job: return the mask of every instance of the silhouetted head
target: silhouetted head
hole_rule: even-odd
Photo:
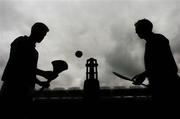
[[[34,39],[32,40],[36,40],[34,41],[40,43],[46,35],[49,30],[47,26],[45,24],[38,22],[34,24],[31,29],[31,35],[30,36]]]
[[[136,32],[141,39],[146,39],[149,35],[150,34],[152,33],[153,25],[150,21],[146,19],[144,19],[137,21],[135,24],[135,28]]]

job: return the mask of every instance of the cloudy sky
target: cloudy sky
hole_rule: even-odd
[[[56,88],[61,87],[65,88],[74,87],[82,87],[85,79],[86,64],[86,60],[91,57],[97,59],[99,65],[98,67],[100,86],[131,86],[132,84],[127,81],[121,80],[112,74],[112,71],[116,71],[125,75],[131,77],[138,73],[142,72],[144,69],[143,63],[144,41],[137,37],[134,30],[134,24],[138,19],[146,18],[152,21],[154,25],[154,32],[161,33],[167,37],[170,41],[170,43],[174,56],[180,70],[180,0],[0,0],[0,79],[9,57],[10,43],[17,37],[23,35],[29,35],[31,26],[38,21],[45,23],[49,27],[50,31],[41,44],[37,44],[37,49],[39,52],[39,56],[38,67],[45,70],[52,70],[51,61],[58,59],[65,60],[69,63],[69,70],[60,74],[58,78],[51,83],[52,84],[51,88]],[[83,55],[80,59],[74,55],[77,50],[83,51]],[[37,78],[44,80],[41,76]],[[2,85],[1,81],[0,85]]]

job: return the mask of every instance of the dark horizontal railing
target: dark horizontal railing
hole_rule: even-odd
[[[124,97],[126,96],[139,97],[137,96],[142,97],[150,97],[151,95],[150,91],[146,88],[128,88],[112,89],[108,88],[110,89],[101,89],[99,93],[99,96],[102,97],[119,97],[117,96]],[[84,96],[84,93],[82,89],[64,90],[60,89],[62,90],[46,90],[40,93],[39,94],[37,90],[35,94],[36,99],[37,98],[75,98],[79,97],[79,98]]]

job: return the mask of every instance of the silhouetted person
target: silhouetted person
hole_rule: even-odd
[[[44,77],[50,80],[57,77],[52,71],[44,71],[37,68],[38,57],[38,53],[36,49],[35,50],[36,44],[36,43],[40,43],[46,35],[49,30],[47,26],[45,24],[41,23],[38,22],[33,25],[31,29],[31,33],[30,36],[21,36],[15,39],[11,44],[10,56],[2,77],[3,84],[1,90],[2,104],[3,102],[4,108],[4,112],[8,114],[6,114],[7,118],[11,117],[19,119],[24,118],[31,111],[32,105],[32,101],[35,85],[35,83],[40,84],[38,85],[44,86],[49,85],[45,82],[42,82],[37,79],[35,75],[39,75]]]
[[[178,70],[177,66],[173,57],[173,55],[170,48],[169,42],[167,38],[160,34],[152,33],[153,25],[150,21],[146,19],[143,19],[138,21],[135,24],[135,29],[138,36],[146,41],[145,48],[144,60],[145,66],[145,70],[144,72],[140,74],[135,76],[134,79],[135,80],[134,84],[141,84],[145,79],[147,77],[149,81],[150,86],[149,86],[152,92],[152,98],[153,102],[160,105],[163,104],[170,104],[177,99],[178,96],[177,91],[179,84],[179,78],[177,74]]]

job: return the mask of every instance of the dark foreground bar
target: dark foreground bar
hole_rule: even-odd
[[[40,94],[35,97],[34,104],[35,118],[39,119],[40,118],[46,119],[59,117],[64,116],[66,117],[74,115],[75,117],[79,117],[76,115],[81,115],[83,114],[91,116],[93,115],[97,115],[116,114],[123,114],[129,112],[138,112],[144,110],[150,109],[152,105],[152,101],[150,93],[147,89],[143,89],[139,88],[135,89],[120,89],[116,88],[118,89],[101,89],[98,99],[92,99],[94,100],[84,98],[84,96],[83,91],[79,89],[59,90],[47,90]]]

